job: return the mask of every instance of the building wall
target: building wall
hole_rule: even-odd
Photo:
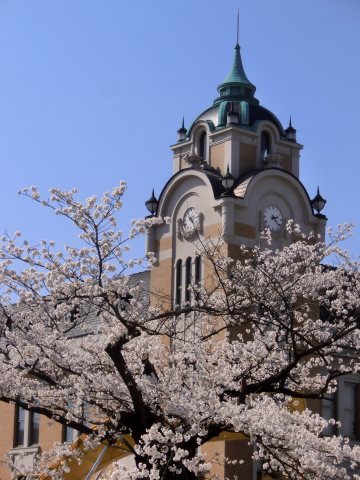
[[[0,401],[0,480],[9,480],[13,478],[12,474],[7,465],[8,455],[14,463],[21,468],[24,466],[31,469],[34,463],[35,455],[41,451],[48,451],[53,448],[54,442],[62,442],[62,425],[44,416],[40,416],[40,426],[39,443],[34,445],[28,445],[28,438],[29,428],[28,413],[25,417],[25,435],[24,446],[15,447],[15,413],[16,409],[15,406]]]
[[[6,456],[10,450],[14,445],[14,420],[15,406],[0,402],[0,480],[6,480],[11,479],[11,474],[9,470],[5,464],[6,460]]]

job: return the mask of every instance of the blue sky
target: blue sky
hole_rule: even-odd
[[[69,241],[69,232],[60,221],[15,193],[22,187],[36,184],[43,193],[53,186],[64,188],[78,187],[81,197],[102,193],[124,179],[129,184],[120,226],[126,231],[129,220],[146,214],[144,203],[154,186],[157,194],[172,172],[170,145],[176,142],[176,132],[184,114],[187,127],[197,115],[211,104],[216,96],[216,87],[225,77],[231,65],[236,34],[236,11],[240,7],[240,42],[244,66],[249,80],[257,86],[256,97],[286,125],[290,114],[297,129],[298,141],[304,145],[301,162],[301,179],[312,197],[318,185],[328,201],[325,211],[332,226],[350,219],[358,225],[355,238],[348,243],[348,248],[355,254],[359,253],[360,223],[359,193],[360,169],[359,141],[360,133],[360,2],[355,0],[248,0],[219,2],[214,0],[161,0],[129,2],[117,0],[0,0],[0,157],[1,173],[0,204],[0,230],[22,230],[25,236],[35,241],[44,238],[58,239],[60,245]],[[135,251],[142,254],[142,243]]]

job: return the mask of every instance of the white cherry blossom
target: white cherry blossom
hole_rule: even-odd
[[[258,246],[239,246],[239,260],[224,258],[221,243],[198,243],[198,250],[211,267],[212,287],[192,285],[194,302],[166,309],[167,302],[155,291],[145,292],[145,285],[129,276],[129,266],[147,266],[149,260],[135,259],[126,262],[129,240],[163,221],[154,217],[133,221],[127,236],[116,226],[126,184],[118,186],[99,200],[90,196],[83,204],[75,198],[76,190],[64,191],[52,189],[48,199],[42,199],[36,187],[23,190],[22,194],[71,222],[78,228],[81,244],[57,252],[53,240],[31,245],[18,232],[13,236],[4,233],[0,247],[0,400],[13,402],[77,429],[88,436],[84,447],[76,451],[63,444],[39,460],[39,469],[59,480],[68,467],[64,458],[81,458],[85,451],[100,443],[114,443],[125,435],[131,435],[136,445],[131,449],[136,466],[124,467],[115,462],[107,479],[192,479],[212,468],[200,446],[226,431],[240,432],[246,436],[264,470],[296,479],[359,479],[360,448],[345,438],[323,436],[328,422],[308,409],[294,411],[294,399],[320,399],[336,391],[339,377],[360,371],[359,348],[360,277],[359,263],[339,248],[338,242],[349,234],[349,225],[342,227],[327,245],[314,236],[301,235],[296,225],[288,224],[288,231],[298,240],[276,251],[272,249],[270,231],[265,232]],[[194,326],[192,335],[179,336],[179,326],[184,318]],[[55,470],[46,470],[53,455],[64,460]],[[329,257],[337,259],[336,268],[325,266]],[[156,258],[150,253],[149,264]]]

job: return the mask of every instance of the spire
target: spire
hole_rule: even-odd
[[[181,142],[185,141],[186,139],[187,130],[184,125],[184,116],[182,120],[182,125],[177,132],[178,136],[178,143]]]
[[[245,73],[240,52],[239,37],[239,11],[237,17],[237,39],[235,47],[235,52],[232,66],[225,80],[217,87],[220,99],[215,100],[215,104],[223,100],[239,100],[243,99],[251,102],[258,103],[254,98],[254,94],[257,88],[250,82]]]
[[[285,131],[286,138],[291,141],[295,141],[296,143],[296,130],[292,125],[292,120],[290,115],[289,124],[289,125]]]
[[[252,88],[255,92],[255,87],[248,79],[245,73],[242,62],[240,51],[240,47],[238,43],[236,43],[235,48],[235,53],[232,67],[222,85],[230,83],[238,83],[245,84]]]

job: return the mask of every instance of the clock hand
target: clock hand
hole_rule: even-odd
[[[278,226],[279,224],[279,226],[282,224],[278,222],[279,217],[272,215],[271,218],[273,221],[274,219]]]

